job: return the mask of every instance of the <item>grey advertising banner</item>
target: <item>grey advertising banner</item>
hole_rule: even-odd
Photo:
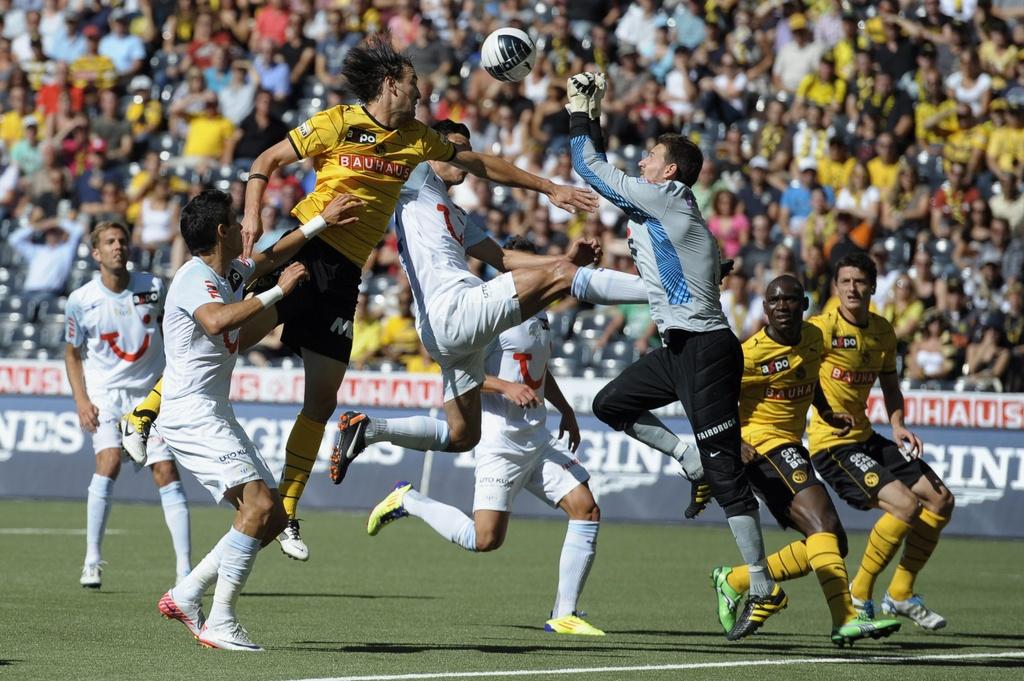
[[[954,534],[996,537],[1024,537],[1024,440],[1018,428],[991,429],[920,426],[914,428],[926,443],[924,457],[957,496],[957,508],[948,530]],[[94,467],[91,438],[80,430],[73,400],[63,396],[39,397],[0,395],[0,497],[84,499]],[[578,456],[592,475],[591,484],[606,520],[681,522],[690,484],[678,476],[676,462],[601,424],[594,416],[579,415],[583,441]],[[473,501],[473,453],[456,454],[436,453],[427,454],[386,445],[374,445],[358,458],[342,487],[331,486],[326,474],[327,460],[335,433],[329,426],[312,479],[303,498],[303,506],[330,509],[368,510],[399,480],[409,480],[426,493],[469,511]],[[285,443],[299,406],[292,404],[236,403],[234,411],[276,474],[283,467]],[[115,499],[156,502],[158,496],[148,474],[125,467],[114,489]],[[837,501],[844,525],[851,529],[868,529],[877,518],[877,512],[857,512]],[[556,517],[557,513],[525,492],[516,501],[516,514]],[[192,503],[212,503],[208,494],[185,472],[186,493]],[[693,437],[687,420],[671,417],[665,422],[685,439]],[[379,416],[405,416],[425,413],[424,409],[370,409]],[[697,522],[723,522],[724,516],[713,506]],[[772,522],[765,512],[764,523]]]

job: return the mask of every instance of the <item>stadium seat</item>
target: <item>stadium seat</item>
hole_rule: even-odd
[[[594,340],[600,337],[604,332],[610,321],[610,317],[605,312],[598,310],[588,310],[578,314],[573,325],[573,336],[589,340]]]
[[[24,298],[17,295],[11,295],[9,296],[5,296],[0,302],[0,313],[10,314],[11,313],[15,313],[24,314],[26,305]]]
[[[603,365],[607,361],[624,362],[628,365],[638,360],[639,354],[632,342],[626,341],[618,341],[607,344],[600,352],[597,360]]]
[[[571,334],[574,320],[574,314],[572,310],[567,311],[548,313],[549,326],[553,342],[567,340]]]
[[[64,331],[64,320],[62,316],[59,320],[51,316],[46,322],[41,321],[38,325],[38,342],[41,347],[52,349],[57,349],[63,346],[65,340]]]
[[[0,315],[0,349],[6,348],[12,344],[16,333],[19,328],[24,325],[24,316],[20,313],[5,313]]]

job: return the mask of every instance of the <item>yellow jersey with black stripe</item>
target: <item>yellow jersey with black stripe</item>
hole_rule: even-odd
[[[420,121],[413,120],[399,128],[389,128],[378,122],[362,105],[340,105],[316,114],[288,133],[288,138],[299,159],[312,158],[317,175],[315,189],[292,209],[292,215],[303,223],[315,216],[339,193],[350,193],[367,203],[357,211],[358,221],[342,227],[331,227],[321,232],[320,237],[361,268],[383,236],[395,209],[402,186],[419,163],[429,160],[449,161],[457,152],[453,145]]]
[[[740,417],[743,440],[763,454],[779,446],[801,442],[806,428],[807,414],[812,402],[824,351],[822,332],[815,326],[803,321],[800,342],[794,346],[780,344],[768,336],[763,328],[743,343],[744,367],[740,397]]]
[[[865,326],[859,326],[845,319],[838,308],[811,318],[810,322],[820,329],[823,337],[825,352],[819,373],[821,387],[831,407],[837,412],[847,412],[853,415],[856,424],[847,435],[840,437],[834,434],[834,428],[823,421],[815,409],[808,430],[810,451],[814,454],[836,446],[862,442],[868,439],[873,431],[866,413],[867,400],[871,389],[880,374],[896,373],[896,336],[891,324],[880,315],[870,312]]]

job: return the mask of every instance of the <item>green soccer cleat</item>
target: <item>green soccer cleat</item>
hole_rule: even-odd
[[[410,515],[403,506],[404,495],[413,488],[410,482],[400,481],[388,495],[372,509],[367,522],[367,531],[370,536],[376,536],[382,527],[396,520]]]
[[[770,616],[777,614],[788,606],[788,597],[778,584],[775,584],[771,593],[766,596],[760,596],[749,594],[743,611],[732,628],[726,636],[727,640],[734,641],[749,636],[758,630]]]
[[[733,589],[726,578],[732,571],[732,567],[721,566],[716,568],[711,572],[712,585],[717,597],[718,617],[720,623],[726,633],[730,632],[735,624],[736,616],[740,606],[742,594]]]
[[[855,641],[866,638],[878,639],[887,637],[901,629],[901,623],[894,619],[883,619],[873,620],[867,619],[860,615],[857,618],[839,627],[833,627],[831,634],[831,642],[840,648],[846,645],[853,646]]]
[[[574,613],[565,617],[549,619],[545,624],[544,631],[551,633],[588,636],[606,636],[605,632],[591,625]]]

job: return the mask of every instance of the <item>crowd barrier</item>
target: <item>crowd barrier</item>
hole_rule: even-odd
[[[924,458],[942,477],[957,497],[957,508],[948,531],[956,534],[993,537],[1024,537],[1024,424],[1024,395],[964,394],[920,391],[907,394],[908,419],[925,442]],[[60,362],[0,361],[0,497],[84,499],[94,466],[90,437],[81,431]],[[690,487],[677,473],[677,463],[598,422],[589,412],[590,402],[602,380],[564,379],[559,383],[578,412],[583,442],[577,455],[592,475],[591,484],[606,520],[680,522]],[[399,480],[409,480],[430,495],[469,510],[472,502],[473,454],[423,453],[385,445],[374,445],[358,458],[343,486],[332,486],[326,476],[327,459],[336,431],[329,427],[310,483],[303,498],[303,506],[330,509],[368,510]],[[234,377],[232,392],[237,416],[276,473],[283,467],[284,447],[302,395],[302,371],[239,368]],[[442,396],[437,376],[352,372],[338,394],[342,404],[362,407],[380,416],[405,416],[438,410]],[[115,499],[156,502],[156,492],[148,475],[132,475],[127,467],[115,487]],[[878,513],[860,513],[836,502],[844,523],[850,529],[869,529]],[[516,501],[516,514],[545,516],[558,513],[525,493]],[[693,440],[689,423],[671,408],[663,413],[666,423],[683,438]],[[869,412],[883,434],[889,434],[880,395],[873,395]],[[185,473],[186,492],[190,500],[209,504],[210,496]],[[721,511],[714,506],[696,522],[722,522]]]

